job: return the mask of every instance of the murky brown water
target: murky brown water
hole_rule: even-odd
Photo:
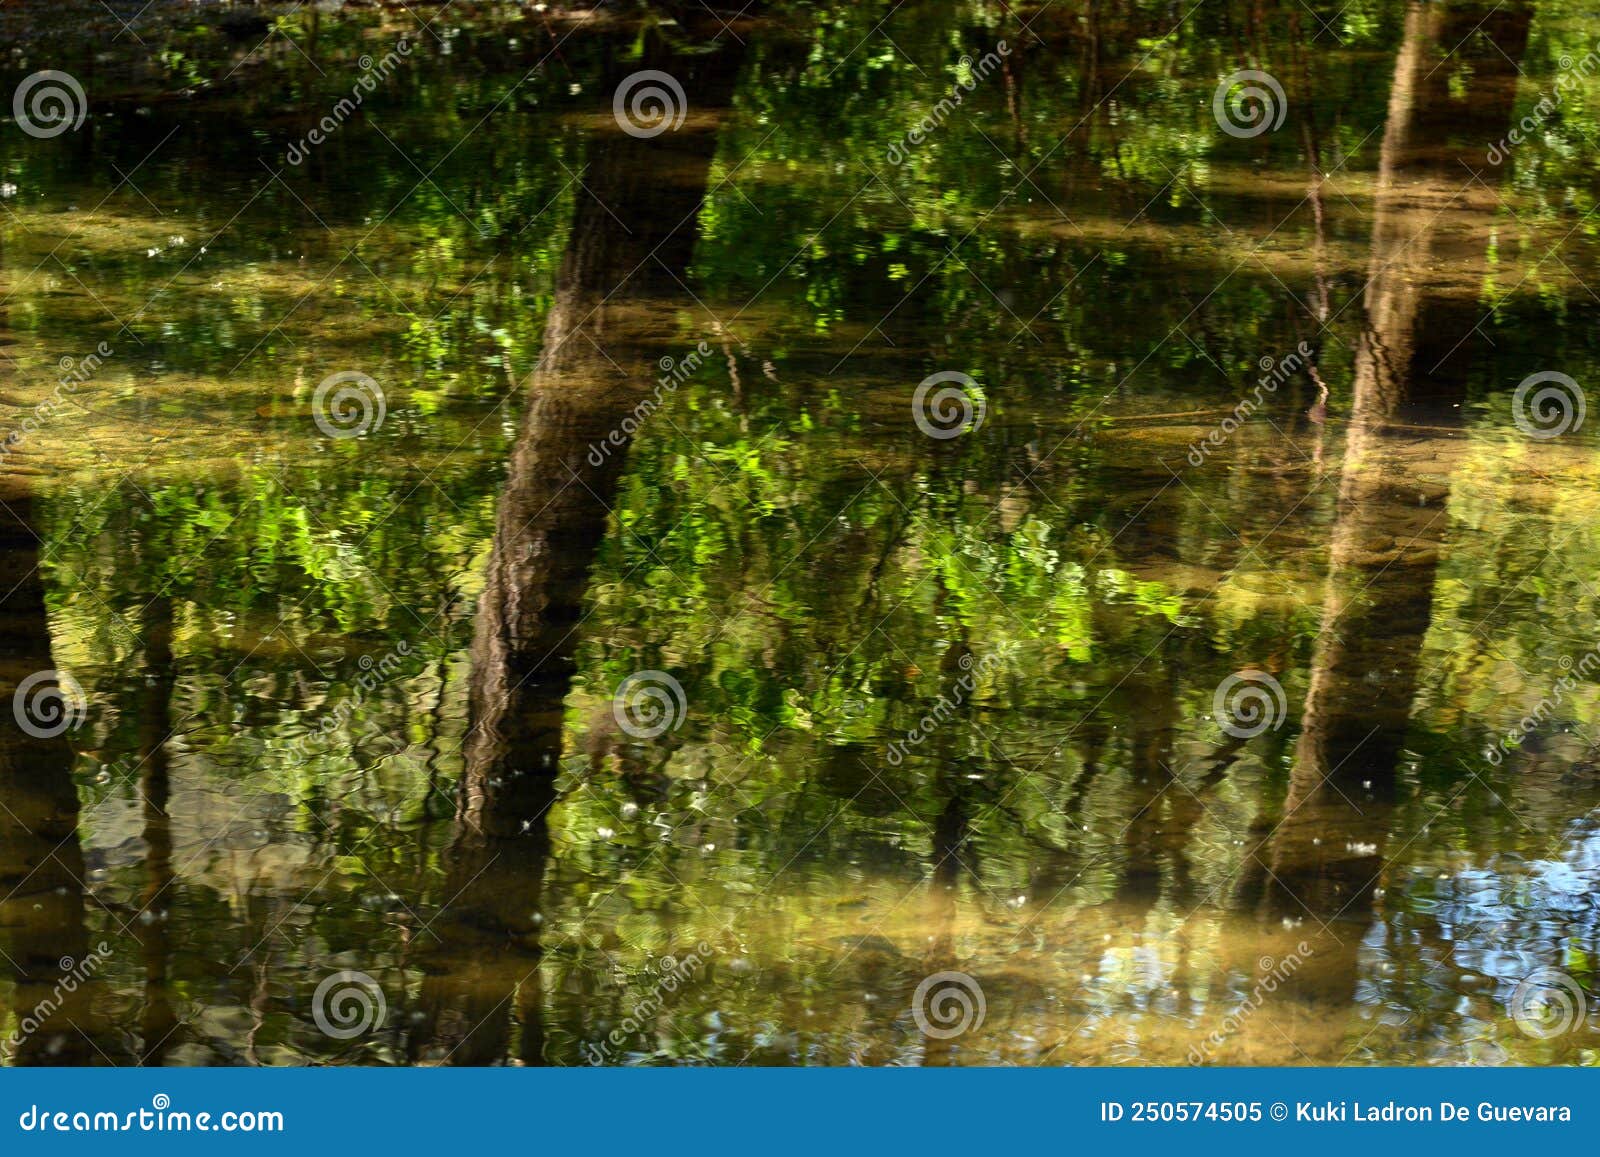
[[[87,94],[83,126],[43,138],[0,124],[0,425],[20,432],[0,466],[0,697],[14,707],[0,732],[0,1048],[14,1064],[641,1064],[1592,1063],[1600,1046],[1600,682],[1600,434],[1584,409],[1599,375],[1594,77],[1582,64],[1600,29],[1570,4],[1205,5],[1056,4],[924,4],[819,15],[798,10],[672,26],[489,11],[297,13],[253,36],[196,32],[167,10],[149,16],[148,49],[86,50],[64,16],[6,67],[6,92],[43,68],[70,72]],[[665,72],[682,88],[683,123],[654,137],[622,132],[612,98],[641,69]],[[1224,133],[1212,104],[1220,79],[1247,67],[1271,74],[1282,124]],[[361,109],[303,143],[365,74]],[[337,373],[366,406],[343,409],[318,388]]]

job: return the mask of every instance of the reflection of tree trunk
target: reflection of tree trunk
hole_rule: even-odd
[[[78,980],[91,949],[85,921],[84,860],[77,832],[79,801],[71,776],[73,753],[66,735],[40,739],[19,727],[12,704],[20,683],[36,673],[53,669],[37,539],[32,529],[32,499],[22,494],[0,503],[0,711],[0,864],[0,929],[4,931],[5,964],[15,985],[14,1007],[22,1042],[3,1046],[21,1064],[94,1064],[120,1056],[111,1031],[91,1012],[90,999],[97,982]],[[92,975],[103,965],[90,964],[86,970]]]
[[[172,648],[172,610],[170,598],[156,597],[144,609],[143,636],[146,648],[146,691],[139,717],[139,757],[140,793],[143,799],[146,872],[144,900],[135,930],[145,962],[145,1002],[141,1022],[142,1046],[141,1065],[159,1065],[170,1046],[177,1020],[172,1008],[168,969],[170,950],[168,917],[173,879],[171,823],[167,808],[170,795],[169,760],[166,742],[171,728],[171,704],[176,678]]]
[[[945,795],[945,804],[932,830],[932,884],[928,926],[927,975],[957,968],[955,934],[961,876],[969,871],[976,872],[975,849],[970,846],[970,782],[965,778],[969,766],[957,753],[958,746],[967,740],[966,726],[971,714],[971,693],[964,691],[958,682],[972,670],[975,661],[963,627],[941,659],[941,699],[955,707],[939,725],[935,747],[937,774]],[[930,1036],[925,1041],[923,1064],[929,1067],[949,1067],[956,1039]],[[941,578],[934,613],[944,610],[948,591]]]
[[[1176,687],[1170,673],[1159,668],[1164,656],[1157,654],[1143,661],[1153,669],[1134,672],[1126,685],[1124,701],[1131,734],[1130,767],[1131,784],[1130,817],[1122,832],[1125,860],[1116,898],[1130,922],[1145,920],[1161,895],[1163,860],[1170,854],[1173,888],[1187,887],[1187,862],[1181,848],[1198,819],[1198,802],[1192,790],[1174,780],[1173,747],[1177,717]]]
[[[548,843],[546,820],[561,752],[563,703],[572,679],[585,586],[616,490],[634,422],[654,409],[661,354],[685,358],[695,345],[680,338],[676,320],[716,142],[704,114],[727,106],[742,56],[738,42],[729,37],[710,54],[677,56],[660,43],[630,67],[666,70],[684,84],[692,119],[680,129],[649,140],[610,131],[592,142],[541,356],[529,386],[527,408],[511,457],[474,633],[469,713],[456,836],[451,849],[444,918],[456,922],[452,938],[466,937],[466,961],[428,982],[434,1046],[454,1063],[482,1063],[505,1056],[513,1002],[521,1005],[521,1058],[540,1060],[538,944],[540,896]]]
[[[1319,951],[1295,982],[1317,999],[1346,1004],[1355,980],[1361,922],[1371,913],[1431,606],[1436,569],[1444,538],[1449,465],[1439,454],[1440,441],[1419,441],[1403,427],[1448,421],[1463,393],[1463,357],[1437,364],[1471,329],[1473,298],[1431,286],[1436,268],[1472,258],[1445,252],[1465,233],[1481,259],[1480,229],[1494,200],[1471,178],[1497,179],[1483,153],[1510,121],[1518,59],[1526,43],[1530,9],[1522,4],[1483,9],[1412,3],[1396,63],[1378,179],[1364,333],[1356,358],[1353,398],[1323,616],[1283,820],[1259,852],[1269,915],[1335,923],[1336,937],[1308,936]],[[1452,96],[1451,83],[1467,85],[1466,93]]]

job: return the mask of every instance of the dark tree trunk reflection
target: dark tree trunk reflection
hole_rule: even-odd
[[[684,286],[716,144],[714,114],[727,107],[742,58],[740,42],[726,36],[713,51],[689,56],[655,40],[645,57],[609,77],[607,91],[634,69],[660,69],[679,79],[688,97],[689,121],[680,129],[647,139],[609,129],[596,136],[584,168],[567,250],[499,506],[494,541],[474,628],[468,736],[442,919],[452,924],[452,960],[437,962],[424,999],[430,1023],[424,1055],[448,1056],[450,1063],[487,1063],[506,1057],[513,1044],[512,1011],[521,1027],[516,1053],[528,1064],[543,1059],[539,971],[541,893],[549,844],[546,822],[561,754],[563,705],[573,677],[586,582],[605,528],[632,433],[654,407],[662,356],[685,357],[696,345],[683,337],[678,315],[698,308]]]
[[[158,595],[144,607],[142,635],[146,651],[146,689],[139,715],[139,781],[143,807],[146,879],[140,914],[134,928],[143,958],[146,985],[140,1027],[142,1039],[141,1065],[159,1065],[173,1045],[178,1019],[172,1005],[169,970],[171,951],[169,920],[174,879],[171,819],[167,809],[171,793],[170,762],[167,743],[171,733],[172,699],[176,684],[176,670],[172,648],[172,604],[170,598]]]
[[[0,705],[0,908],[5,966],[13,983],[17,1038],[3,1043],[0,1050],[25,1065],[93,1065],[117,1062],[123,1053],[113,1031],[93,1009],[94,975],[107,966],[97,942],[92,944],[85,917],[85,865],[78,834],[79,799],[71,775],[73,752],[66,729],[56,735],[60,704],[39,699],[38,681],[24,699],[41,707],[37,717],[24,712],[34,731],[23,728],[14,708],[16,693],[30,678],[54,669],[31,495],[9,494],[0,505]]]
[[[1416,430],[1457,421],[1469,360],[1459,349],[1477,318],[1476,294],[1436,284],[1440,265],[1480,266],[1499,174],[1484,154],[1510,123],[1519,60],[1526,45],[1531,8],[1521,4],[1482,8],[1414,3],[1409,10],[1394,73],[1377,188],[1363,338],[1356,355],[1354,387],[1323,613],[1283,817],[1257,852],[1264,916],[1304,922],[1302,937],[1317,947],[1294,981],[1304,998],[1336,1008],[1350,1004],[1357,975],[1357,956],[1385,859],[1398,773],[1418,682],[1439,557],[1445,545],[1450,455],[1439,435],[1419,436]]]

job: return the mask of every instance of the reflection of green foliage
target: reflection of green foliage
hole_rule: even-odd
[[[837,1036],[805,1051],[786,1000],[882,1040],[902,1040],[889,1013],[825,1001],[837,947],[870,893],[874,919],[916,891],[957,827],[970,940],[1000,972],[1022,939],[1045,980],[1133,966],[1075,922],[1123,935],[1123,882],[1141,871],[1166,883],[1128,926],[1158,945],[1188,941],[1194,903],[1230,904],[1253,824],[1282,808],[1298,727],[1263,736],[1209,779],[1222,746],[1210,692],[1242,664],[1272,667],[1298,711],[1312,679],[1340,454],[1370,257],[1370,188],[1402,3],[1287,7],[1257,26],[1235,5],[1210,5],[1174,34],[1164,2],[1122,4],[1086,37],[1041,22],[1041,48],[996,4],[922,5],[877,37],[878,10],[813,5],[785,10],[790,35],[756,39],[719,147],[689,283],[718,322],[723,351],[655,413],[632,445],[585,593],[546,897],[549,999],[571,1027],[602,1020],[583,983],[681,946],[684,910],[735,959],[714,915],[756,913],[764,975],[685,994],[675,1025],[740,1007],[739,1044],[763,1059],[841,1059]],[[157,153],[139,186],[172,220],[125,201],[59,248],[60,285],[21,278],[4,318],[25,389],[49,383],[57,356],[94,347],[112,324],[71,282],[79,278],[136,337],[42,443],[73,467],[39,498],[56,650],[95,705],[78,764],[91,841],[116,828],[94,809],[136,803],[150,616],[172,624],[176,779],[199,795],[242,786],[283,796],[284,814],[249,820],[309,857],[313,878],[268,879],[258,891],[318,907],[305,932],[329,956],[357,945],[400,968],[420,918],[455,898],[446,863],[470,668],[471,607],[495,525],[496,493],[554,295],[588,134],[580,117],[609,115],[594,75],[639,47],[574,38],[560,67],[529,72],[531,47],[468,20],[447,57],[430,44],[308,164],[237,192],[242,213],[201,259],[219,221],[196,181],[256,170],[298,132],[270,110],[315,108],[339,92],[380,27],[365,14],[314,25],[308,13],[284,27],[329,75],[289,63],[199,102],[243,127]],[[1463,370],[1472,450],[1458,477],[1393,828],[1436,833],[1395,852],[1394,928],[1408,936],[1440,897],[1428,882],[1458,854],[1559,857],[1575,792],[1481,763],[1482,738],[1533,709],[1544,672],[1595,637],[1592,429],[1546,453],[1500,438],[1519,366],[1548,357],[1587,381],[1600,366],[1584,299],[1540,247],[1591,206],[1585,97],[1520,153],[1476,294],[1494,341]],[[28,191],[0,226],[8,263],[26,271],[61,239],[49,218],[99,192],[73,154],[0,139],[0,174]],[[1296,378],[1202,468],[1184,457],[1275,358],[1313,331],[1301,301],[1321,271],[1332,317],[1317,362],[1334,391],[1327,425],[1308,422],[1309,382]],[[1209,125],[1209,93],[1243,47],[1284,72],[1291,127],[1252,145],[1219,137]],[[323,375],[356,364],[382,378],[390,401],[384,429],[345,443],[316,436],[306,411]],[[625,744],[611,727],[610,694],[640,668],[671,671],[690,705],[683,727],[653,744]],[[912,388],[932,370],[958,367],[978,378],[989,415],[981,431],[935,445],[908,421]],[[1019,52],[900,166],[884,153],[958,79],[959,62],[1004,36]],[[1300,264],[1317,227],[1259,186],[1304,187],[1303,126],[1351,183],[1327,198],[1326,271]],[[247,948],[220,871],[189,887],[174,918],[217,958]],[[1576,8],[1540,7],[1527,86],[1582,32]],[[702,335],[700,302],[649,303],[649,338],[675,353]],[[92,144],[128,168],[168,129],[161,105]],[[716,1030],[646,1042],[636,1060],[740,1059]],[[181,36],[158,60],[162,85],[203,87],[217,60]],[[954,697],[960,706],[898,763],[886,749]],[[411,652],[392,677],[367,690],[359,666],[406,640]],[[1565,704],[1561,726],[1600,729],[1600,698],[1589,687]],[[1073,916],[1028,937],[1017,922],[1052,904]],[[1000,660],[957,697],[961,655]],[[129,468],[127,485],[107,489],[95,453]],[[927,940],[921,913],[895,934],[899,950]],[[134,894],[137,871],[119,862],[106,891]],[[1245,942],[1260,931],[1211,930],[1193,942]],[[1157,1007],[1127,981],[1128,1016]],[[304,744],[331,714],[341,721],[326,743]]]

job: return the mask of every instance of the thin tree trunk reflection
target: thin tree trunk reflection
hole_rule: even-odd
[[[144,818],[143,836],[146,847],[146,876],[143,900],[135,931],[143,957],[145,976],[145,1002],[141,1017],[142,1065],[159,1065],[174,1043],[173,1037],[178,1021],[173,1009],[169,980],[170,941],[168,917],[174,880],[171,822],[167,809],[171,791],[167,742],[171,729],[171,705],[176,679],[172,642],[172,607],[170,598],[158,596],[145,605],[142,635],[146,646],[147,687],[140,713],[139,772]]]
[[[1532,9],[1526,5],[1450,7],[1413,3],[1396,65],[1380,162],[1363,336],[1355,361],[1354,390],[1322,618],[1283,817],[1258,852],[1264,916],[1295,922],[1316,951],[1293,978],[1293,989],[1305,999],[1329,1007],[1349,1006],[1358,974],[1357,957],[1385,860],[1396,789],[1447,523],[1449,455],[1404,427],[1454,422],[1464,395],[1467,358],[1448,354],[1466,337],[1477,314],[1474,295],[1436,287],[1432,273],[1445,257],[1480,265],[1498,171],[1485,160],[1486,144],[1505,134]],[[1464,78],[1467,92],[1450,91]]]

